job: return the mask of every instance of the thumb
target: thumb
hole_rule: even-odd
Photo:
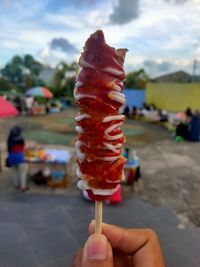
[[[86,243],[83,250],[83,254],[81,267],[114,267],[113,260],[113,255],[111,246],[107,240],[106,236],[105,236],[101,234],[94,234],[89,237],[89,238]]]

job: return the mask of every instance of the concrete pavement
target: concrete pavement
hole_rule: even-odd
[[[0,201],[0,267],[62,267],[70,266],[74,251],[82,245],[88,236],[87,229],[88,224],[94,216],[94,205],[82,199],[79,193],[71,195],[39,194],[29,192],[24,194],[16,191],[11,194],[1,194]],[[154,206],[135,197],[125,197],[123,202],[118,206],[104,206],[104,222],[113,223],[125,227],[150,227],[154,229],[159,236],[167,265],[171,267],[198,267],[200,260],[199,250],[200,240],[200,230],[195,228],[185,229],[176,229],[179,222],[172,212],[167,208],[159,207]]]
[[[200,206],[199,195],[200,183],[199,179],[200,163],[199,153],[200,149],[200,144],[184,143],[176,143],[172,140],[163,140],[142,147],[138,147],[137,151],[141,165],[143,189],[131,195],[128,188],[124,187],[123,194],[123,202],[117,206],[104,206],[104,221],[126,227],[149,227],[154,229],[159,236],[167,265],[171,267],[199,267],[200,257],[199,251],[200,242],[199,214]],[[71,262],[74,251],[82,245],[88,236],[87,229],[88,224],[94,216],[94,204],[84,201],[74,183],[65,190],[52,190],[45,187],[32,186],[30,192],[22,193],[13,188],[9,175],[9,169],[5,169],[0,175],[0,267],[62,267],[71,266]]]

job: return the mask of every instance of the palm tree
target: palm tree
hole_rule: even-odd
[[[72,62],[69,66],[68,64],[64,62],[60,62],[56,67],[56,71],[54,77],[54,86],[56,89],[56,90],[55,94],[58,96],[64,95],[71,96],[73,95],[73,91],[76,75],[77,77],[78,70],[79,68],[77,63],[76,62]]]

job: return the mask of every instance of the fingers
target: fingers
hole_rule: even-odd
[[[83,249],[82,261],[80,266],[83,267],[113,267],[113,260],[112,249],[107,239],[104,235],[98,234],[94,234],[89,237]]]
[[[103,224],[103,233],[107,238],[113,249],[122,252],[126,255],[132,255],[132,261],[133,265],[138,267],[142,266],[151,267],[164,267],[164,262],[162,254],[160,247],[159,241],[156,234],[152,230],[148,229],[124,229],[113,225]],[[89,227],[89,232],[92,233],[94,232],[94,222],[92,222]]]
[[[73,258],[72,265],[72,267],[80,267],[81,265],[82,256],[83,252],[83,248],[81,248],[81,249],[77,251]]]
[[[148,241],[148,234],[147,230],[131,229],[124,229],[113,225],[105,224],[103,222],[103,233],[108,239],[113,249],[118,249],[123,252],[127,254],[132,254],[134,253]],[[89,232],[91,235],[94,231],[94,222],[93,220],[89,227]]]

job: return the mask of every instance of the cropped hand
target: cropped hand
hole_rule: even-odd
[[[103,224],[103,229],[102,234],[94,234],[94,220],[89,226],[89,230],[90,236],[85,244],[85,246],[76,253],[73,260],[73,267],[145,267],[163,267],[165,266],[158,238],[156,234],[152,230],[148,229],[127,229],[118,227],[113,225]]]

